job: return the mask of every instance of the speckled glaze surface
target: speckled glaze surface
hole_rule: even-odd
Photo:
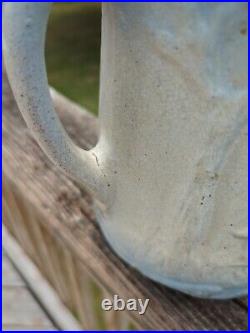
[[[168,286],[198,297],[217,298],[228,298],[247,294],[247,120],[247,3],[103,3],[101,64],[100,111],[101,135],[97,146],[88,152],[81,150],[70,141],[54,112],[49,94],[43,55],[45,32],[50,3],[6,3],[4,10],[4,39],[5,61],[12,88],[21,111],[26,121],[43,149],[53,161],[91,189],[105,205],[105,209],[96,208],[98,221],[105,236],[112,247],[120,256],[147,276]]]

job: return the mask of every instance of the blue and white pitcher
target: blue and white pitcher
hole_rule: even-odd
[[[47,21],[51,3],[5,3],[4,14],[4,45],[6,66],[13,92],[21,112],[42,148],[55,163],[95,193],[97,198],[104,203],[105,209],[96,208],[97,219],[106,238],[112,247],[122,258],[147,276],[168,286],[195,296],[213,298],[229,298],[247,294],[247,85],[247,3],[103,3],[102,28],[100,101],[99,113],[101,132],[98,144],[91,151],[85,151],[76,146],[69,138],[55,113],[49,92],[44,59],[44,45]]]

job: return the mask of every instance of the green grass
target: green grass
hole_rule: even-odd
[[[68,97],[85,107],[90,111],[96,114],[98,113],[99,77],[100,53],[101,25],[101,9],[100,4],[90,3],[92,4],[82,3],[58,3],[54,5],[49,21],[46,44],[46,52],[45,52],[49,83],[58,90]]]

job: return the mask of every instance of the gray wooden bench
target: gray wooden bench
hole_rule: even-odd
[[[52,165],[33,139],[21,118],[4,73],[3,82],[3,219],[5,225],[56,291],[64,303],[79,321],[84,329],[123,329],[127,328],[169,330],[247,330],[247,314],[248,304],[246,298],[227,301],[216,301],[196,299],[169,289],[146,278],[123,262],[110,248],[105,241],[96,223],[91,204],[92,200],[87,191]],[[53,90],[52,94],[56,109],[65,127],[72,138],[83,148],[89,148],[96,143],[98,135],[97,119]],[[137,312],[105,312],[100,310],[100,301],[106,295],[117,294],[124,299],[133,298],[151,299],[145,315],[139,316]]]

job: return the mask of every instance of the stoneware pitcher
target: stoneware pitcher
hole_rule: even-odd
[[[195,296],[213,298],[229,298],[247,294],[247,64],[247,3],[103,3],[102,12],[101,76],[99,110],[101,133],[98,144],[91,151],[85,151],[76,146],[69,138],[55,113],[49,92],[44,59],[44,46],[47,20],[52,3],[5,3],[4,14],[4,38],[5,62],[13,92],[21,112],[41,147],[54,162],[92,191],[105,208],[96,208],[97,220],[107,240],[117,254],[145,275],[170,287]]]

